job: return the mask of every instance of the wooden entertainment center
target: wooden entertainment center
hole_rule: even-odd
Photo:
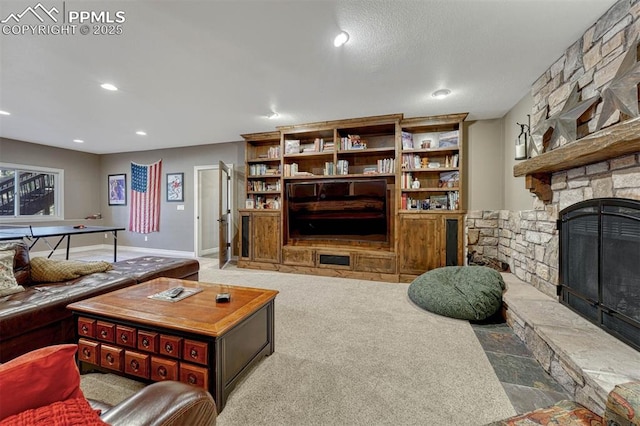
[[[242,135],[246,142],[246,205],[240,212],[240,247],[238,267],[387,281],[407,282],[426,271],[439,267],[463,264],[465,200],[464,175],[464,123],[467,113],[425,117],[405,118],[400,114],[368,117],[277,127],[277,131]]]

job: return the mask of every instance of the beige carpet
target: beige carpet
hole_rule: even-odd
[[[200,275],[200,281],[234,284],[277,289],[280,293],[276,300],[276,352],[259,363],[231,394],[218,422],[220,426],[233,425],[480,425],[516,414],[468,322],[441,317],[422,310],[411,303],[407,296],[407,285],[248,270],[232,268],[221,271],[204,266]],[[126,396],[131,390],[122,390],[121,397]]]

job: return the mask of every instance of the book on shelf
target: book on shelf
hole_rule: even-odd
[[[459,131],[457,130],[449,132],[441,133],[439,139],[439,148],[458,147]]]
[[[300,153],[300,140],[285,140],[285,154],[291,154]]]
[[[294,176],[298,171],[298,165],[297,163],[294,163],[290,164],[285,164],[284,167],[284,176],[288,177],[290,176]]]
[[[448,196],[445,194],[440,194],[436,195],[431,195],[429,198],[430,209],[433,210],[447,210],[448,208],[449,203]]]
[[[325,162],[324,173],[322,174],[327,175],[333,175],[335,174],[335,170],[334,163],[332,162]]]
[[[339,175],[347,175],[349,172],[349,162],[346,160],[338,160],[336,166],[336,173]]]
[[[360,135],[349,135],[346,137],[342,137],[340,146],[342,150],[359,150],[366,149],[367,146],[365,141],[361,139]]]
[[[440,187],[455,187],[459,186],[459,181],[460,177],[459,171],[449,171],[445,172],[441,172],[439,177],[439,181]]]
[[[401,135],[402,143],[402,148],[405,149],[412,149],[414,148],[413,139],[413,134],[406,132],[403,131]]]
[[[272,159],[276,159],[280,158],[280,146],[272,146],[271,148],[270,146],[267,154],[267,158]]]
[[[404,189],[410,189],[412,188],[413,180],[413,174],[410,172],[404,172],[402,173],[401,182],[401,188]]]

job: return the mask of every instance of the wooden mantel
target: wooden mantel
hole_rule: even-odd
[[[626,155],[640,152],[640,117],[635,118],[609,127],[578,140],[522,162],[514,166],[514,177],[525,176],[525,182],[527,189],[536,194],[543,202],[551,201],[552,193],[550,186],[552,173],[603,161]]]

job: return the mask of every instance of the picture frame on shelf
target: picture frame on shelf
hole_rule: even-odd
[[[166,178],[166,198],[167,202],[184,202],[184,173],[167,173]]]
[[[255,207],[255,202],[253,198],[247,198],[245,202],[245,208],[248,209],[254,209]]]
[[[108,177],[108,206],[125,206],[127,203],[127,198],[126,194],[127,190],[126,181],[126,174],[109,174]]]

